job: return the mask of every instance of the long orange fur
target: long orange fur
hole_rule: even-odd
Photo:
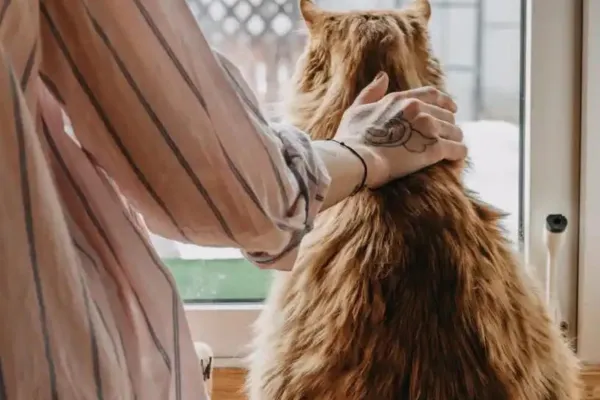
[[[250,400],[573,400],[582,398],[578,360],[551,318],[537,286],[518,261],[499,224],[501,214],[478,199],[464,187],[456,172],[463,164],[445,162],[396,181],[379,190],[363,192],[322,213],[302,245],[300,257],[292,273],[277,273],[265,309],[258,321],[247,386]],[[418,0],[402,10],[335,13],[321,10],[308,0],[301,0],[301,10],[311,35],[296,72],[289,116],[292,122],[319,140],[333,137],[344,111],[381,69],[390,75],[390,91],[426,86],[444,89],[444,75],[429,47],[427,24],[432,10],[427,0]]]

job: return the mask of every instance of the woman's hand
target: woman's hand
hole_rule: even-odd
[[[450,97],[434,88],[427,87],[384,95],[388,89],[389,77],[381,72],[376,79],[360,93],[353,105],[346,111],[334,139],[345,144],[355,150],[365,161],[367,166],[366,187],[377,188],[394,179],[402,177],[445,159],[452,160],[460,160],[466,158],[468,148],[462,143],[463,137],[461,129],[455,125],[454,115],[457,107]]]

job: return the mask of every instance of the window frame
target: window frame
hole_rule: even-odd
[[[525,137],[521,147],[522,155],[523,222],[527,228],[523,239],[525,263],[532,267],[542,281],[545,277],[546,253],[544,245],[544,223],[547,213],[561,213],[568,217],[569,223],[563,248],[559,258],[558,266],[572,265],[571,269],[561,267],[559,297],[569,329],[568,335],[575,339],[578,327],[582,332],[581,349],[593,359],[599,359],[600,346],[593,342],[593,337],[600,337],[599,329],[591,326],[594,321],[599,328],[600,313],[596,316],[585,306],[593,301],[600,305],[600,291],[595,291],[591,282],[584,283],[578,303],[577,287],[578,275],[578,257],[584,261],[585,276],[594,276],[600,283],[600,271],[592,271],[587,263],[593,258],[600,258],[600,250],[592,246],[586,238],[581,242],[588,245],[583,252],[579,247],[579,234],[600,236],[600,228],[583,225],[580,233],[579,222],[580,190],[579,185],[580,163],[580,130],[581,120],[580,105],[582,0],[524,0],[523,27],[526,31],[524,56],[525,74],[524,85],[526,97],[522,113]],[[194,341],[204,341],[212,347],[215,357],[215,365],[229,367],[242,366],[252,335],[251,325],[262,309],[262,304],[189,304],[185,308]],[[600,186],[581,194],[581,204],[585,213],[600,218]],[[591,175],[584,172],[593,168],[600,169],[600,160],[587,156],[583,166],[582,181],[591,181]],[[585,140],[589,149],[583,155],[591,155],[589,148],[600,149],[600,139],[587,136]],[[589,128],[600,128],[600,119],[591,112],[585,122]],[[600,99],[588,99],[588,104],[599,105]],[[577,303],[581,317],[577,326]],[[598,60],[598,52],[588,52]],[[600,82],[597,76],[594,82],[598,87]],[[598,8],[600,1],[594,7]]]
[[[559,269],[558,296],[553,300],[560,304],[564,320],[568,325],[568,337],[576,341],[577,335],[577,293],[579,238],[580,111],[581,53],[581,0],[527,0],[525,18],[526,39],[525,82],[524,132],[523,213],[526,235],[524,239],[524,257],[527,267],[534,271],[542,284],[546,279],[545,217],[549,214],[564,214],[569,222],[565,234],[563,246],[556,263]]]
[[[581,132],[581,175],[580,208],[581,212],[579,260],[578,343],[579,355],[583,363],[600,365],[600,313],[597,309],[600,305],[600,292],[597,287],[600,282],[600,247],[594,240],[600,240],[600,225],[592,222],[600,222],[600,180],[594,177],[594,171],[600,171],[600,115],[598,111],[600,107],[600,23],[591,24],[591,21],[600,21],[600,0],[583,0],[582,10],[583,20],[582,49]]]

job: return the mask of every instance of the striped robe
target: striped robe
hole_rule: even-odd
[[[288,126],[267,124],[255,99],[233,65],[211,51],[184,0],[3,0],[0,5],[0,319],[0,400],[203,399],[208,398],[182,305],[172,278],[149,243],[146,226],[161,236],[198,245],[239,247],[258,267],[288,269],[295,259],[298,243],[309,229],[325,195],[330,180],[321,161],[313,154],[307,135]],[[63,110],[71,121],[76,140],[64,132]]]

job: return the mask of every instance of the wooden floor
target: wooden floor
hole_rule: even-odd
[[[221,368],[215,370],[213,388],[212,400],[246,400],[246,397],[242,394],[245,370],[232,368]],[[584,397],[585,400],[600,400],[600,366],[589,366],[584,368],[583,376],[586,386],[586,394]]]
[[[244,400],[247,398],[242,394],[245,376],[245,372],[243,369],[235,368],[217,368],[214,372],[212,400]]]

